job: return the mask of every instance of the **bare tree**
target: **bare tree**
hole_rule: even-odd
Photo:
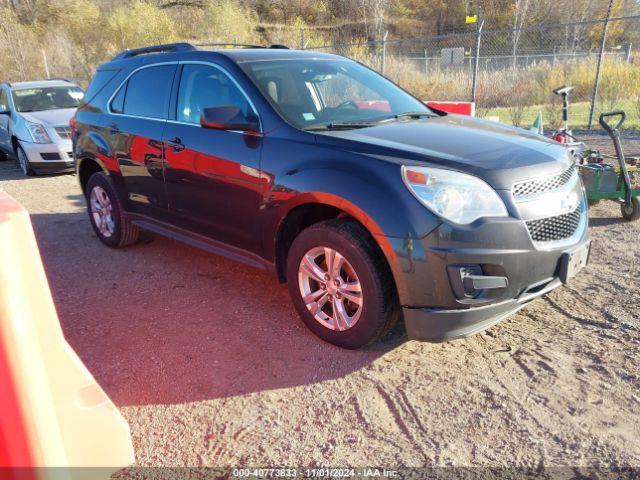
[[[520,40],[522,29],[527,19],[530,5],[530,0],[515,0],[513,19],[512,49],[513,65],[516,66],[516,57],[518,44]]]

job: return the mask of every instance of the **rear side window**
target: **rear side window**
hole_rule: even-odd
[[[111,103],[111,111],[115,113],[124,113],[124,102],[126,90],[126,85],[119,89],[116,95],[113,99]]]
[[[95,95],[97,95],[106,85],[120,70],[115,69],[113,70],[97,70],[85,94],[83,104],[91,101]]]
[[[120,105],[116,105],[116,100],[120,101],[119,96],[123,94],[123,103],[121,107],[121,112],[127,115],[163,119],[167,118],[168,107],[172,83],[176,65],[159,65],[141,69],[132,75],[127,82],[120,90],[112,103],[112,111],[116,111]]]

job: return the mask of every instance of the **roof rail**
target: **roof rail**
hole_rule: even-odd
[[[234,47],[247,48],[252,49],[250,48],[265,49],[290,49],[286,45],[278,44],[273,44],[269,46],[261,45],[246,44],[230,43],[199,43],[194,45],[196,47]]]
[[[196,50],[196,47],[188,43],[176,43],[152,46],[126,50],[115,56],[112,60],[117,60],[131,58],[137,56],[151,53],[176,52],[182,52]]]
[[[252,48],[266,48],[266,47],[259,45],[248,44],[228,43],[198,43],[193,46],[200,47],[231,47]]]

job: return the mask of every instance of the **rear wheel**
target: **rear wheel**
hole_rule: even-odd
[[[313,225],[300,233],[293,242],[287,258],[287,275],[288,287],[297,311],[309,329],[322,339],[338,346],[353,349],[362,347],[380,338],[392,328],[399,316],[399,307],[390,271],[377,249],[376,245],[364,228],[353,222],[330,220]]]
[[[27,156],[22,147],[19,144],[16,148],[16,155],[20,169],[26,176],[34,176],[35,174],[31,166]]]
[[[125,215],[117,195],[108,178],[103,172],[95,173],[89,178],[86,188],[87,207],[92,226],[98,238],[109,247],[118,248],[133,244],[138,240],[139,230]]]
[[[632,197],[630,206],[625,204],[626,203],[621,204],[621,211],[623,218],[627,221],[635,221],[640,219],[640,199],[637,197]]]

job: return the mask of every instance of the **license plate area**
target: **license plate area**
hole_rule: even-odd
[[[587,265],[590,251],[590,242],[585,244],[570,252],[567,252],[562,255],[560,269],[560,279],[563,283],[567,283],[570,279],[574,277]]]

